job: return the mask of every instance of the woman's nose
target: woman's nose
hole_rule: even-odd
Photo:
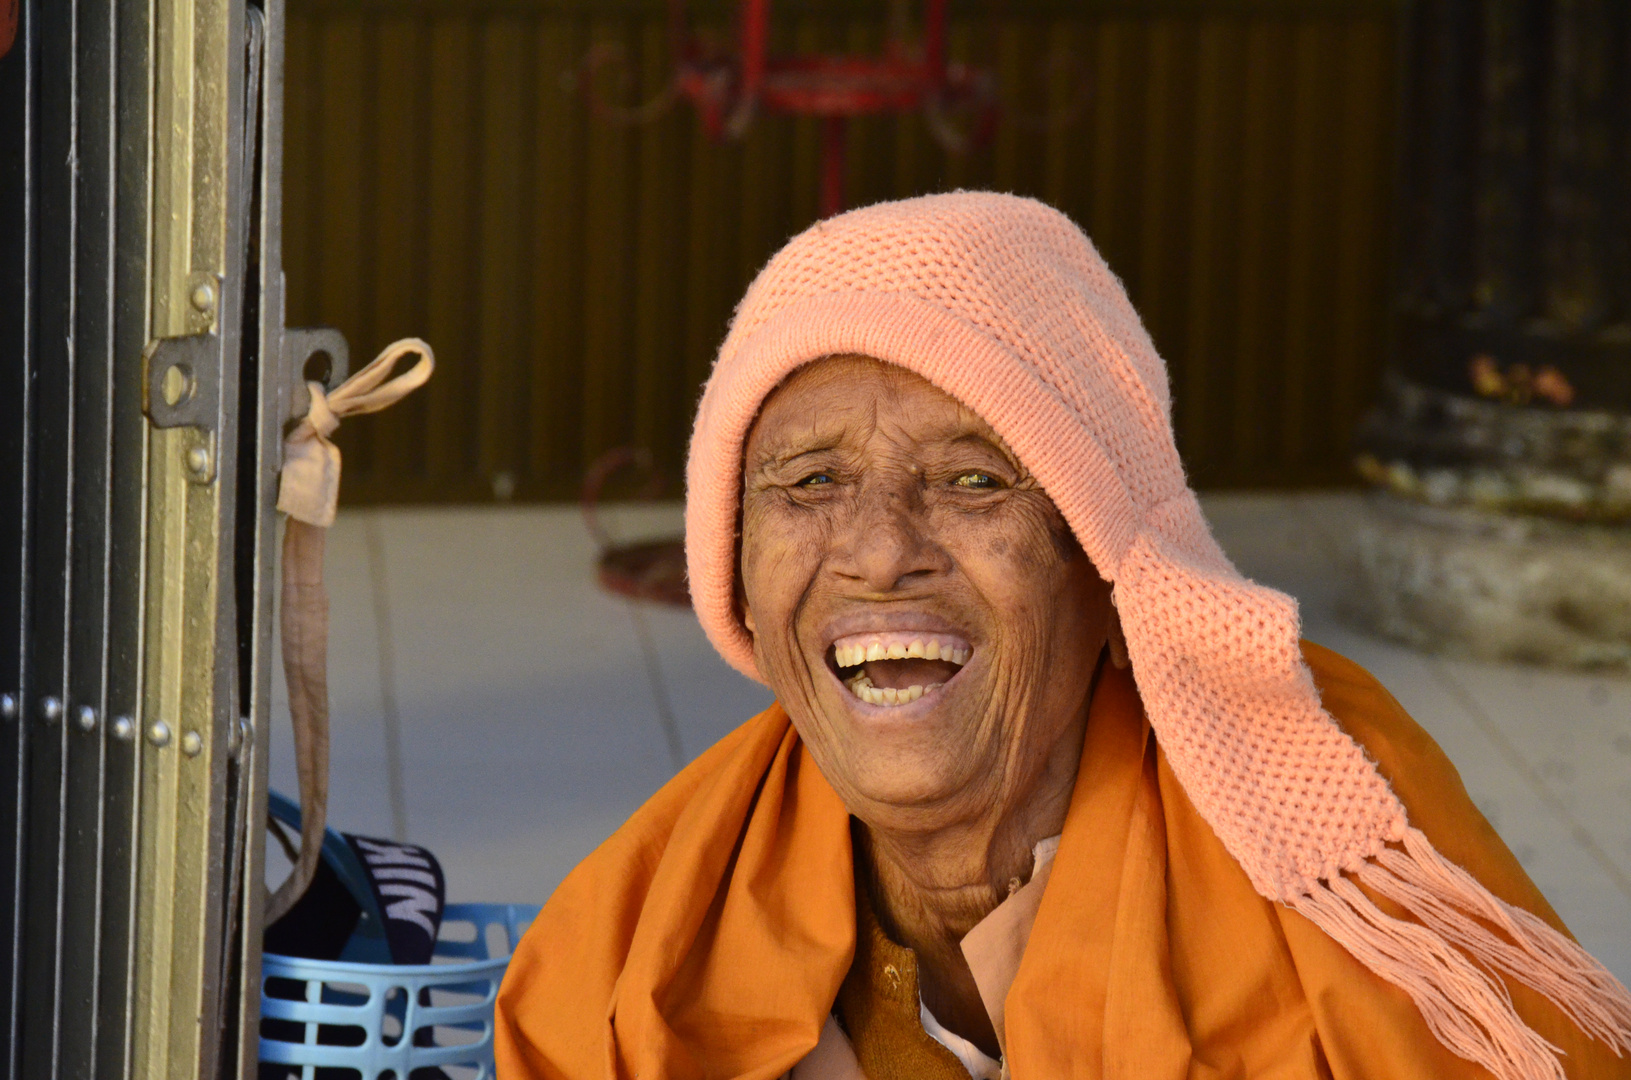
[[[946,569],[948,559],[944,552],[932,538],[925,504],[914,483],[868,484],[859,498],[852,527],[849,574],[873,592],[891,592],[912,580]]]

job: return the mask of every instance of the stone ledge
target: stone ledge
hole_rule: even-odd
[[[1566,522],[1467,508],[1435,508],[1377,492],[1371,496],[1346,544],[1347,580],[1342,615],[1380,634],[1422,650],[1471,659],[1524,662],[1573,667],[1631,670],[1631,528]]]

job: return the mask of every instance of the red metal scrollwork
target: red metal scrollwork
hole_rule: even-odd
[[[761,112],[818,117],[822,121],[820,211],[827,217],[843,209],[845,123],[852,117],[885,113],[923,112],[934,137],[949,151],[961,153],[985,144],[994,132],[999,109],[995,80],[984,69],[948,62],[946,52],[946,0],[925,0],[921,38],[915,44],[892,35],[879,56],[770,54],[770,0],[741,0],[735,54],[711,49],[691,32],[683,0],[670,0],[670,39],[675,68],[670,83],[650,101],[632,108],[612,106],[592,91],[596,73],[622,60],[616,49],[599,48],[586,57],[580,76],[597,116],[636,124],[653,119],[680,97],[692,102],[709,137],[720,140],[743,137]],[[956,114],[968,117],[961,127],[951,119]]]

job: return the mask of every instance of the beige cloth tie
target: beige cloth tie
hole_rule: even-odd
[[[315,874],[325,829],[328,792],[329,739],[327,677],[328,601],[322,575],[326,530],[336,518],[342,455],[330,438],[344,417],[381,411],[426,383],[434,370],[434,355],[427,342],[409,337],[392,344],[330,394],[320,382],[307,382],[311,407],[285,438],[277,509],[288,515],[283,545],[281,615],[283,658],[294,737],[301,806],[301,843],[295,869],[268,900],[264,923],[271,925],[301,898]],[[411,353],[420,354],[417,363],[399,375],[391,377],[398,360]]]

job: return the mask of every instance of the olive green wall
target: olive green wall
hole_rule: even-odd
[[[594,44],[616,41],[631,60],[630,102],[660,90],[666,73],[665,5],[647,0],[291,0],[288,42],[285,251],[291,324],[341,327],[360,361],[394,337],[418,333],[436,346],[440,367],[431,386],[406,404],[343,428],[347,502],[470,501],[575,497],[586,464],[614,445],[646,445],[676,487],[692,408],[734,303],[762,261],[816,214],[817,130],[812,121],[762,117],[743,143],[710,144],[684,104],[633,128],[592,118],[569,74]],[[853,123],[846,181],[849,205],[955,187],[988,187],[1037,195],[1082,223],[1125,282],[1172,370],[1179,442],[1196,484],[1207,486],[1278,486],[1346,481],[1349,434],[1379,383],[1389,259],[1396,5],[1382,2],[1202,0],[954,3],[950,36],[952,57],[994,69],[1010,114],[990,146],[962,158],[945,154],[916,114]],[[773,4],[776,49],[875,51],[890,10],[883,3],[787,1]],[[693,3],[696,24],[728,39],[730,6]]]

